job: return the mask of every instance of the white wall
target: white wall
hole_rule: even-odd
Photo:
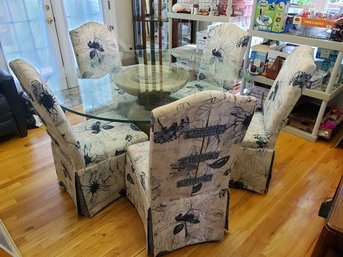
[[[131,1],[125,0],[116,0],[112,2],[114,2],[115,6],[114,11],[115,9],[115,15],[117,23],[118,37],[119,50],[125,50],[134,49],[133,25],[132,10],[132,5]]]

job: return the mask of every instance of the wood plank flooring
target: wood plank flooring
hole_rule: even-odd
[[[23,256],[101,256],[142,257],[146,255],[143,226],[133,205],[126,198],[121,198],[104,209],[93,218],[77,217],[70,197],[58,187],[50,145],[50,140],[43,127],[38,129],[30,130],[27,138],[12,137],[0,142],[0,216]],[[195,257],[255,257],[287,257],[310,256],[316,241],[324,223],[324,219],[317,216],[320,203],[327,198],[332,196],[343,173],[343,149],[334,148],[334,143],[320,141],[313,143],[282,132],[278,138],[273,174],[269,191],[265,196],[242,190],[232,189],[230,204],[230,229],[224,241],[207,243],[187,247],[170,253],[168,257],[180,256]],[[68,114],[74,123],[81,119]]]

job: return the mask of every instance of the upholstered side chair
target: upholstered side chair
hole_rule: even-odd
[[[243,59],[249,40],[249,34],[236,25],[231,23],[223,23],[210,29],[202,55],[198,77],[197,79],[188,83],[182,89],[171,95],[173,98],[180,99],[185,96],[198,92],[206,90],[225,90],[231,92],[233,88],[239,81],[240,71],[242,67]]]
[[[256,99],[249,96],[235,96],[229,93],[208,90],[194,94],[164,106],[152,110],[150,141],[129,146],[127,150],[126,178],[127,196],[136,208],[144,225],[146,236],[148,253],[156,256],[185,246],[202,242],[219,240],[223,239],[225,228],[228,229],[228,211],[230,166],[235,158],[238,146],[245,134],[246,129],[253,115]]]
[[[148,137],[145,133],[141,132],[135,125],[127,123],[117,123],[91,119],[73,126],[70,124],[60,106],[54,97],[52,93],[37,71],[29,64],[26,61],[18,59],[10,62],[10,66],[15,74],[32,102],[33,105],[46,127],[47,131],[51,138],[51,145],[59,184],[69,193],[76,207],[78,214],[86,216],[92,216],[114,200],[125,194],[124,170],[125,166],[125,151],[128,145],[140,142],[147,141]]]
[[[230,186],[248,189],[262,194],[268,191],[269,184],[271,177],[275,151],[275,146],[277,138],[290,113],[301,95],[306,83],[311,77],[316,68],[313,57],[313,49],[309,46],[298,46],[293,50],[284,63],[265,100],[262,111],[256,111],[241,145],[239,155],[231,170]]]
[[[122,66],[116,40],[115,33],[112,26],[109,26],[94,22],[88,22],[69,32],[70,37],[79,69],[79,74],[81,78],[98,78],[103,76],[109,72],[119,70]]]

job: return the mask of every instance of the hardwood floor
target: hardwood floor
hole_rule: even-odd
[[[122,198],[113,203],[92,218],[77,217],[70,197],[58,187],[50,145],[50,140],[44,128],[30,130],[27,138],[10,138],[0,143],[0,216],[23,256],[120,256],[124,257],[139,256],[146,256],[143,226],[133,205],[127,199]],[[343,149],[333,147],[334,143],[320,141],[313,143],[282,132],[278,138],[273,174],[269,191],[265,196],[242,190],[232,189],[230,204],[230,228],[223,241],[207,243],[191,246],[172,252],[166,256],[211,257],[233,257],[256,256],[284,257],[310,256],[315,243],[324,223],[324,219],[317,216],[320,203],[327,198],[332,196],[343,173]],[[69,115],[75,123],[79,118]]]

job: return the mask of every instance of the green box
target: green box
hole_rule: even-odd
[[[284,31],[285,23],[288,11],[289,4],[289,0],[257,0],[256,7],[254,22],[254,29],[257,30],[272,32],[277,32],[279,33]]]

